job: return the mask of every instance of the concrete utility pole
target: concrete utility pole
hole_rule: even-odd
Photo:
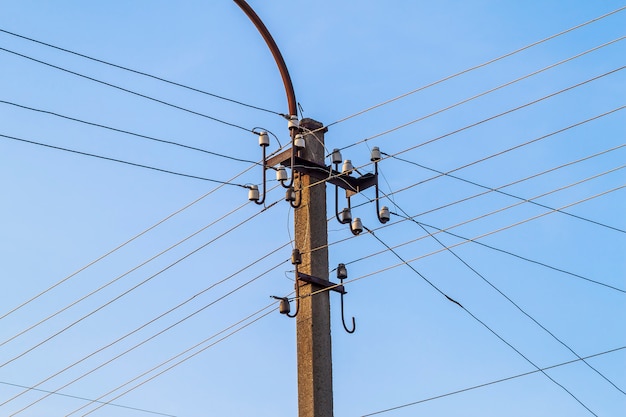
[[[300,417],[329,417],[333,415],[332,369],[329,290],[311,296],[307,295],[324,287],[299,280],[301,300],[297,317],[298,403]],[[294,214],[295,246],[302,254],[302,263],[299,268],[300,272],[327,281],[329,268],[327,242],[326,187],[326,183],[305,174],[300,174],[302,190],[300,207],[296,208]],[[324,135],[325,130],[318,130],[324,125],[311,119],[303,119],[299,125],[306,131],[317,131],[312,134],[305,134],[306,147],[301,154],[303,159],[323,165],[325,160]],[[315,182],[319,184],[310,187]]]

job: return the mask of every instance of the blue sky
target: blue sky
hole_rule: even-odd
[[[380,162],[382,202],[395,214],[383,228],[376,219],[372,189],[353,197],[354,212],[372,232],[355,237],[333,219],[334,189],[328,186],[329,265],[348,264],[346,315],[356,317],[357,332],[344,333],[337,294],[331,294],[335,416],[387,415],[524,416],[618,416],[626,409],[626,303],[626,190],[626,142],[625,9],[541,43],[537,42],[626,6],[622,1],[546,1],[322,2],[250,1],[271,32],[285,57],[303,115],[329,125],[325,146],[338,149],[363,172],[371,172],[369,149],[376,145],[389,156]],[[252,129],[263,127],[287,144],[286,99],[276,66],[260,35],[234,2],[72,2],[2,1],[0,17],[0,176],[3,194],[0,252],[4,288],[0,295],[0,409],[5,416],[83,415],[99,406],[87,400],[113,401],[88,415],[285,416],[297,414],[295,322],[277,313],[271,295],[288,295],[294,286],[290,257],[294,218],[280,188],[268,192],[268,210],[247,202],[246,184],[260,184],[261,170],[249,162],[262,156]],[[47,46],[35,40],[271,111],[258,110],[133,73]],[[353,117],[359,112],[410,92],[404,97]],[[144,136],[184,144],[187,148],[150,140]],[[155,377],[158,373],[194,353],[191,358]],[[120,394],[153,376],[151,380],[115,399]],[[576,361],[541,373],[536,370]],[[280,147],[273,137],[270,152]]]

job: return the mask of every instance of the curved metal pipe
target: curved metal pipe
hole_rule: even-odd
[[[277,45],[266,27],[259,17],[249,5],[243,0],[233,0],[246,14],[253,23],[264,39],[272,54],[277,65],[282,78],[287,98],[289,112],[287,116],[293,115],[297,115],[297,104],[295,94],[290,76],[282,55]]]

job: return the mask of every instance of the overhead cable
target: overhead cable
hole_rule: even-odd
[[[418,225],[421,229],[435,240],[439,245],[448,250],[448,252],[452,255],[499,294],[524,315],[537,325],[555,340],[571,352],[574,356],[583,361],[583,363],[615,388],[620,392],[626,396],[626,393],[612,381],[596,368],[584,359],[566,343],[555,335],[555,334],[543,325],[527,312],[523,308],[489,280],[482,274],[472,266],[452,249],[448,248],[436,235],[432,233],[423,225],[416,221],[414,223]],[[396,207],[408,218],[409,214],[396,203]]]
[[[285,116],[278,112],[252,105],[236,100],[212,93],[176,82],[171,81],[157,76],[106,61],[83,54],[64,48],[60,47],[22,35],[2,29],[0,29],[1,32],[36,43],[90,60],[133,73],[160,81],[172,85],[196,92],[216,98],[250,108],[282,116]]]
[[[25,410],[56,393],[79,381],[85,377],[110,364],[116,360],[140,347],[196,315],[226,298],[286,263],[289,259],[286,259],[252,278],[209,303],[180,319],[149,337],[136,344],[88,371],[84,373],[44,396],[32,402],[18,411],[16,414]],[[96,351],[58,372],[34,385],[36,387],[46,382],[96,354],[115,344],[175,310],[181,307],[193,299],[223,283],[241,272],[257,263],[266,257],[262,257],[256,261],[226,278],[219,281],[188,299],[134,330],[104,347]],[[0,405],[0,407],[28,392],[30,390],[25,390]],[[289,244],[288,242],[267,255],[268,256],[283,248]]]
[[[405,262],[409,264],[445,251],[449,248],[457,247],[515,227],[546,216],[555,212],[569,208],[592,200],[626,188],[626,184],[624,184],[568,204],[550,211],[547,211],[525,219],[476,236],[472,238],[468,238],[461,242],[455,244],[449,245],[444,249],[440,249],[418,256]],[[359,277],[344,280],[344,284],[348,284],[354,282],[394,269],[405,264],[405,263],[398,263],[366,274]],[[313,292],[309,294],[300,296],[301,299],[315,295],[322,292],[329,291],[341,284],[336,284]],[[582,277],[584,279],[593,283],[602,285],[616,290],[625,293],[626,291]],[[444,229],[440,229],[442,233],[447,230],[459,226],[455,225]],[[427,238],[429,236],[423,236],[416,240]],[[388,224],[382,227],[387,227],[391,225]],[[398,221],[393,224],[398,224]]]
[[[501,190],[502,187],[496,188],[492,188],[464,178],[457,176],[432,168],[423,165],[409,160],[394,156],[392,158],[408,163],[433,172],[479,187],[488,190],[484,193],[477,194],[479,195],[483,195],[490,192],[494,192],[523,201],[545,208],[551,209],[553,208],[537,202],[531,199],[530,200]],[[613,226],[565,211],[558,211],[561,213],[580,220],[584,221],[622,233],[626,233],[626,230],[621,229]],[[617,149],[626,146],[626,144],[624,144],[612,149]]]
[[[622,346],[617,348],[586,356],[582,358],[560,363],[554,365],[515,375],[481,384],[435,396],[405,404],[363,415],[360,417],[368,417],[385,413],[427,402],[443,398],[462,393],[481,388],[515,379],[564,366],[576,363],[582,360],[586,360],[612,353],[617,352],[626,348],[626,346]]]
[[[249,132],[254,133],[249,129],[233,123],[222,120],[212,116],[189,109],[140,93],[103,81],[51,64],[34,58],[8,49],[0,47],[0,50],[47,66],[100,84],[128,93],[152,101],[198,116],[232,127],[237,128]]]
[[[377,108],[388,104],[418,92],[442,83],[444,82],[475,70],[486,66],[511,56],[545,42],[600,20],[624,10],[626,6],[624,6],[605,14],[545,38],[508,53],[475,66],[466,69],[431,83],[408,92],[401,95],[360,111],[329,124],[327,127],[340,123],[370,111]]]
[[[73,411],[64,417],[68,417],[96,402],[134,382],[174,361],[188,353],[190,354],[171,365],[112,398],[109,400],[100,402],[98,407],[82,415],[83,417],[101,408],[109,403],[138,388],[169,371],[228,338],[274,312],[274,310],[264,311],[276,306],[273,302],[240,320],[236,323],[226,328],[186,350],[152,368],[138,376],[115,388],[102,395],[95,400]],[[212,343],[208,344],[206,343],[234,328],[234,330]],[[194,349],[198,349],[195,352],[191,353]],[[245,323],[239,327],[235,327]]]
[[[21,108],[54,116],[72,121],[105,129],[157,142],[171,145],[212,155],[230,160],[255,164],[259,164],[258,162],[234,157],[222,154],[204,149],[191,146],[168,140],[161,139],[146,135],[136,133],[126,130],[116,128],[92,122],[87,121],[53,112],[35,108],[7,101],[0,100],[0,103],[10,105]]]
[[[551,381],[567,393],[582,406],[592,414],[597,417],[597,414],[595,413],[572,392],[545,372],[529,358],[518,349],[505,339],[478,317],[465,307],[458,301],[450,297],[409,263],[372,231],[368,230],[373,237],[386,247],[401,261],[423,280],[444,297],[462,309],[466,313],[514,351]]]
[[[222,188],[226,184],[220,184],[220,185],[197,198],[179,209],[168,215],[151,226],[145,229],[124,242],[69,275],[60,280],[51,286],[32,297],[0,316],[0,320],[1,320],[22,308],[75,276],[85,270],[116,252],[137,239],[179,214],[201,201]],[[242,175],[254,167],[255,166],[251,166],[232,177],[228,182],[230,182]]]
[[[57,396],[62,397],[84,401],[92,401],[96,403],[104,403],[99,401],[79,396],[57,392],[53,392],[33,387],[30,387],[18,384],[6,382],[7,381],[0,381],[0,384],[18,388],[26,389],[35,391],[45,393],[53,394]],[[140,408],[113,403],[107,403],[107,405],[114,407],[140,412],[168,417],[178,417],[174,415],[158,412]]]
[[[586,80],[549,94],[537,99],[513,108],[459,129],[452,132],[421,143],[409,149],[415,149],[468,129],[522,109],[569,91],[618,72],[626,68],[626,66],[622,66]],[[429,116],[425,116],[410,121],[374,135],[340,148],[342,150],[354,146],[358,144],[365,143],[373,139],[389,134],[418,122]]]
[[[10,359],[0,365],[1,368],[13,362],[46,343],[84,320],[140,287],[159,275],[210,245],[222,237],[233,231],[262,213],[273,206],[275,202],[250,216],[224,232],[218,236],[190,252],[149,277],[136,284],[90,312],[43,340]]]
[[[243,188],[249,188],[244,185],[235,183],[187,174],[172,171],[141,164],[104,156],[71,149],[52,145],[7,135],[0,134],[0,137],[12,140],[44,147],[67,152],[84,156],[87,156],[123,164],[132,166],[156,171],[168,174],[210,182],[225,185],[235,186]]]

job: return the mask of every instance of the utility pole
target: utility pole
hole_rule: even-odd
[[[297,280],[296,285],[300,285],[300,302],[299,311],[296,317],[297,329],[298,397],[299,417],[329,417],[333,415],[332,369],[329,291],[324,291],[312,296],[308,295],[324,287],[311,282]],[[299,268],[302,273],[327,281],[329,268],[327,242],[326,183],[306,174],[300,174],[302,192],[300,206],[294,211],[295,247],[302,252],[302,263]],[[322,124],[311,119],[304,119],[299,122],[305,132],[314,131],[304,135],[306,146],[300,153],[303,159],[323,165],[325,160],[324,135],[325,130]]]
[[[351,169],[339,171],[335,150],[332,159],[335,169],[325,164],[324,128],[322,123],[309,119],[298,121],[295,95],[290,76],[281,53],[271,35],[259,17],[245,0],[234,0],[255,25],[266,42],[275,60],[283,81],[289,110],[287,116],[292,143],[292,147],[266,160],[264,152],[270,141],[264,131],[259,143],[263,148],[263,197],[260,198],[258,187],[250,188],[249,199],[259,204],[264,203],[266,187],[265,172],[267,168],[279,165],[290,167],[292,171],[292,180],[285,186],[286,175],[280,182],[287,189],[290,203],[294,207],[295,247],[302,256],[296,265],[295,284],[298,288],[295,314],[289,315],[289,302],[287,298],[281,298],[281,312],[291,317],[296,317],[298,385],[298,401],[299,417],[333,417],[332,359],[329,292],[333,291],[341,293],[341,311],[344,328],[349,334],[355,331],[353,318],[352,331],[346,326],[343,314],[344,287],[330,282],[328,278],[329,268],[327,242],[326,182],[345,189],[349,207],[344,209],[342,218],[335,212],[341,224],[348,223],[353,234],[361,233],[360,219],[354,218],[355,226],[351,222],[349,196],[376,185],[378,203],[377,174],[367,174],[357,178],[351,176]],[[384,223],[388,220],[388,209],[387,210],[379,220]],[[373,155],[371,161],[378,161],[381,155]],[[305,146],[299,143],[303,136]]]

